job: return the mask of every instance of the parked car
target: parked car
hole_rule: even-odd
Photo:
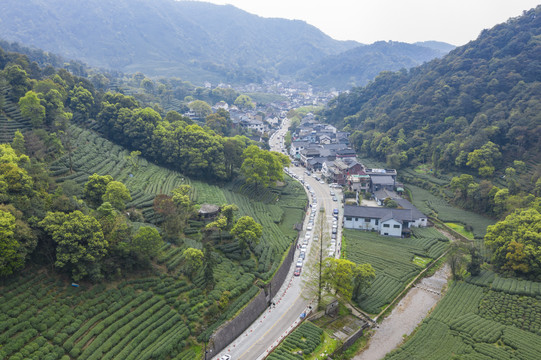
[[[300,276],[302,269],[302,267],[298,266],[295,268],[294,275],[295,276]]]
[[[303,259],[299,258],[298,259],[298,260],[296,264],[297,267],[302,267],[303,263]]]
[[[332,191],[330,191],[330,194],[331,196],[335,196],[335,193]]]
[[[332,199],[334,202],[337,202],[338,200],[336,196],[333,196]]]
[[[333,210],[333,214],[336,214],[336,216],[339,212],[340,211],[336,208],[334,209]]]
[[[332,230],[332,234],[336,234],[337,232],[337,228],[333,228]]]
[[[224,354],[226,355],[222,355],[219,360],[230,360],[233,358],[228,354]]]
[[[304,260],[305,258],[306,252],[305,251],[301,251],[300,256],[298,256]]]

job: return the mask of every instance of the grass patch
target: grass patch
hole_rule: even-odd
[[[423,257],[417,256],[415,256],[413,260],[413,263],[424,268],[425,267],[433,260],[430,258]]]
[[[462,235],[471,240],[474,240],[474,236],[473,232],[466,230],[464,226],[463,225],[451,222],[446,222],[444,224]]]
[[[340,345],[340,341],[333,338],[326,332],[324,332],[324,337],[322,343],[315,349],[313,354],[305,358],[312,360],[322,359],[326,359],[328,355],[335,351],[338,347]]]

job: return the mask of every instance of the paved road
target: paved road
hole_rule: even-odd
[[[282,287],[273,300],[276,306],[268,309],[242,334],[231,344],[212,359],[219,359],[222,354],[229,354],[233,360],[249,360],[264,359],[273,348],[278,345],[281,340],[301,322],[300,315],[309,311],[311,307],[315,307],[315,301],[307,296],[305,277],[303,271],[300,277],[292,276],[296,265],[294,260],[289,273]],[[333,202],[328,185],[317,182],[314,178],[304,175],[304,181],[311,186],[316,196],[318,209],[322,206],[325,208],[324,230],[326,234],[323,238],[326,242],[324,256],[328,255],[327,249],[329,245],[333,217],[332,212],[333,208],[339,208],[338,202]],[[282,152],[283,139],[290,122],[286,119],[279,130],[269,140],[272,150]],[[311,240],[308,245],[306,261],[303,268],[315,260],[315,255],[319,256],[319,252],[311,251],[314,244]],[[289,171],[300,179],[303,179],[304,168],[291,166]],[[318,224],[318,218],[322,215],[318,210],[314,224]],[[306,230],[303,230],[300,235],[300,239],[304,239]],[[306,229],[308,221],[308,215],[302,228]],[[312,195],[307,191],[311,204],[313,204]],[[300,250],[296,250],[296,259],[299,255]],[[338,249],[334,256],[338,256]],[[339,199],[338,191],[335,191]],[[340,239],[339,233],[336,238]]]

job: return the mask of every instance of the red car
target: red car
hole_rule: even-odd
[[[298,267],[300,266],[296,267],[294,272],[294,276],[300,276],[302,268],[303,267]]]

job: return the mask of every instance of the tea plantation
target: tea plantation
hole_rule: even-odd
[[[469,225],[473,228],[473,232],[476,239],[482,239],[486,233],[487,226],[495,224],[495,221],[479,214],[455,207],[450,204],[444,199],[433,194],[429,191],[414,185],[409,185],[406,187],[410,190],[412,197],[412,202],[419,210],[425,214],[433,216],[444,222],[455,222],[465,225]]]
[[[377,313],[405,288],[406,284],[424,268],[413,261],[415,257],[435,259],[441,255],[449,245],[448,241],[443,235],[433,228],[414,228],[412,238],[397,238],[380,235],[376,233],[356,230],[344,230],[345,242],[345,249],[343,257],[358,264],[367,263],[371,264],[376,271],[376,278],[369,289],[359,299],[354,299],[363,310],[373,314]]]
[[[484,270],[479,276],[470,278],[469,282],[460,282],[454,283],[429,318],[425,319],[413,336],[400,348],[387,355],[386,359],[457,359],[541,359],[541,288],[539,283],[509,278],[504,280],[505,286],[500,284],[500,277]]]
[[[80,288],[73,287],[67,279],[41,268],[28,268],[19,276],[0,282],[0,358],[19,359],[194,359],[200,357],[200,344],[212,334],[216,328],[236,315],[259,291],[258,281],[270,279],[297,235],[292,225],[302,221],[307,200],[303,188],[296,182],[286,179],[283,186],[258,191],[240,182],[218,186],[190,179],[177,172],[157,166],[141,158],[136,161],[131,161],[126,150],[102,138],[89,130],[70,126],[74,149],[71,155],[72,173],[68,154],[54,162],[51,167],[52,174],[62,181],[72,180],[81,187],[91,174],[109,175],[124,183],[131,192],[132,200],[126,207],[141,209],[145,223],[159,223],[161,219],[153,210],[153,198],[160,193],[168,194],[182,183],[192,185],[190,196],[195,203],[236,204],[239,209],[236,216],[250,215],[263,226],[262,238],[251,254],[242,254],[236,242],[228,233],[212,235],[215,285],[210,289],[204,289],[205,281],[201,270],[191,280],[184,274],[182,253],[187,247],[203,249],[199,228],[206,224],[202,221],[190,220],[185,237],[174,244],[164,243],[152,269],[112,283],[94,285],[82,283]]]
[[[295,330],[289,335],[285,339],[267,358],[269,360],[289,360],[304,359],[312,353],[322,341],[323,335],[323,330],[310,322],[304,322]]]

